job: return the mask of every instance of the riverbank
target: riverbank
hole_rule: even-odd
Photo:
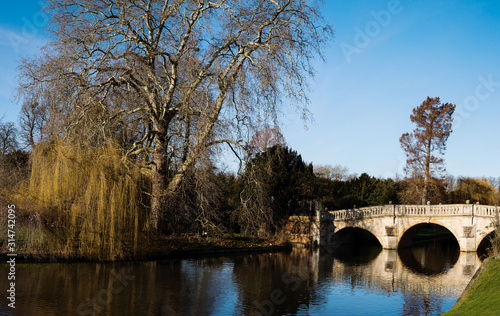
[[[111,239],[97,233],[85,233],[81,230],[77,231],[56,225],[50,219],[48,213],[30,213],[22,210],[30,208],[26,204],[22,207],[6,203],[0,195],[0,260],[4,261],[13,256],[17,262],[97,262],[158,260],[174,258],[184,258],[200,256],[211,256],[265,252],[291,251],[291,246],[282,235],[277,235],[266,238],[258,238],[242,234],[230,233],[213,235],[190,233],[171,235],[161,235],[145,232],[138,233],[134,231],[123,230],[119,233],[115,233]]]
[[[186,235],[173,237],[171,236],[157,237],[147,248],[141,249],[134,256],[135,260],[156,260],[176,258],[184,258],[206,256],[211,256],[252,253],[271,252],[288,251],[292,249],[291,244],[285,243],[280,243],[272,239],[255,238],[240,234],[228,234],[218,238],[202,237],[195,235]]]
[[[135,253],[130,253],[115,261],[134,261],[155,260],[215,256],[224,255],[290,251],[293,245],[286,243],[282,243],[269,239],[253,238],[245,235],[237,234],[229,234],[218,238],[204,237],[193,234],[187,234],[180,236],[160,236],[153,238],[142,244],[136,249]],[[26,262],[101,262],[110,260],[102,260],[98,258],[42,251],[27,253],[19,252],[16,257],[18,261]],[[7,254],[4,248],[0,255],[0,260],[7,259]]]
[[[496,258],[485,261],[481,267],[476,273],[462,295],[455,304],[451,310],[443,314],[443,316],[480,315],[498,315],[500,304],[500,259]]]

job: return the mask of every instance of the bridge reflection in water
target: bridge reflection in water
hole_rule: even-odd
[[[476,253],[459,251],[453,242],[444,240],[398,250],[376,249],[372,247],[360,248],[356,252],[364,252],[364,260],[361,256],[351,257],[352,250],[345,254],[347,248],[334,249],[322,249],[319,256],[320,267],[319,271],[331,271],[329,278],[336,287],[340,284],[349,285],[355,291],[360,289],[373,293],[386,293],[386,299],[382,295],[380,305],[373,304],[368,297],[359,301],[359,304],[372,304],[374,310],[367,315],[400,315],[439,315],[451,308],[453,304],[463,291],[481,264]],[[391,302],[388,298],[395,295],[403,300],[402,304]],[[348,310],[340,310],[340,314],[349,314]],[[326,280],[323,276],[319,280]]]
[[[354,265],[350,262],[346,262],[342,260],[333,260],[331,269],[333,278],[339,281],[347,282],[369,288],[381,290],[388,292],[414,292],[420,295],[459,296],[481,264],[475,253],[455,252],[456,257],[438,258],[439,253],[433,253],[430,258],[426,258],[425,248],[407,248],[400,251],[394,250],[381,250],[373,260],[365,264]]]

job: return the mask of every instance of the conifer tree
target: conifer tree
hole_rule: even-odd
[[[422,203],[424,204],[428,199],[429,188],[433,179],[445,172],[443,155],[445,154],[447,140],[452,131],[453,114],[456,107],[456,104],[446,103],[442,104],[439,97],[432,98],[428,97],[423,103],[414,109],[412,115],[410,116],[411,122],[416,124],[416,127],[412,133],[404,133],[400,139],[400,143],[406,154],[407,159],[406,172],[413,178],[423,178]]]

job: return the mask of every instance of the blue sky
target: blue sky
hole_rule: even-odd
[[[342,164],[357,174],[365,172],[375,176],[392,177],[405,166],[405,158],[399,144],[401,134],[414,130],[409,117],[413,108],[421,104],[427,96],[440,97],[442,101],[457,104],[454,130],[449,139],[445,157],[448,174],[469,176],[500,176],[500,165],[498,159],[500,155],[500,57],[500,3],[496,1],[326,1],[325,17],[335,30],[335,39],[326,52],[327,64],[318,64],[318,71],[310,93],[311,107],[315,121],[309,124],[306,131],[296,128],[300,123],[299,115],[290,110],[284,120],[283,131],[288,144],[300,153],[305,160],[320,164]]]
[[[288,145],[299,152],[306,161],[316,164],[340,164],[349,168],[352,173],[366,172],[373,176],[390,177],[402,172],[406,159],[399,145],[400,134],[414,130],[409,117],[413,108],[419,105],[427,96],[440,97],[442,101],[457,104],[454,130],[449,139],[445,158],[448,173],[458,176],[500,176],[500,131],[499,127],[500,109],[500,1],[435,1],[425,0],[341,1],[326,1],[324,15],[335,31],[335,38],[325,50],[326,64],[318,61],[316,78],[311,83],[310,106],[313,117],[306,130],[298,112],[284,104],[282,130]],[[43,17],[37,12],[41,9],[37,1],[11,2],[4,4],[0,16],[0,116],[5,114],[4,121],[17,121],[19,106],[12,98],[16,80],[16,66],[22,57],[31,56],[44,42],[42,31]]]

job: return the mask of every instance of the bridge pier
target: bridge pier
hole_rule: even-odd
[[[397,249],[398,245],[397,237],[395,236],[384,236],[381,241],[383,249],[393,250]]]
[[[396,227],[393,225],[386,225],[384,230],[382,230],[382,237],[380,238],[380,242],[383,248],[386,249],[397,249],[398,245],[398,240],[396,232]]]
[[[462,226],[462,233],[463,231],[462,237],[458,240],[460,247],[460,251],[465,252],[475,252],[477,249],[476,237],[477,233],[476,225],[467,226],[469,225],[465,226]]]
[[[476,252],[477,250],[476,243],[476,239],[474,238],[462,237],[464,238],[460,238],[459,243],[461,252]]]

